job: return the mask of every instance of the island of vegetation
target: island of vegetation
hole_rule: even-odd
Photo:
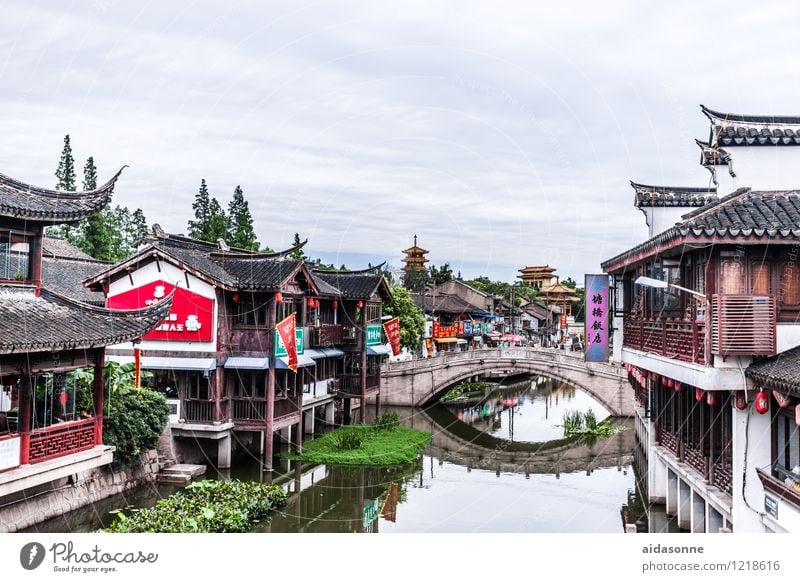
[[[399,465],[415,461],[430,442],[431,436],[428,432],[399,426],[399,416],[395,413],[387,412],[377,419],[374,425],[354,425],[341,427],[304,444],[301,453],[287,453],[288,458],[307,462],[325,464],[385,466],[392,465]]]

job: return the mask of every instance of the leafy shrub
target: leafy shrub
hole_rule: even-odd
[[[336,435],[335,442],[336,449],[347,451],[355,450],[361,448],[364,438],[360,432],[349,430],[345,430]]]
[[[386,430],[394,428],[399,426],[399,415],[394,412],[384,412],[381,416],[376,419],[374,425],[377,430]]]
[[[109,403],[109,411],[103,422],[103,440],[105,444],[115,446],[114,463],[117,467],[130,465],[136,462],[142,452],[155,448],[169,417],[170,409],[163,394],[147,389],[136,390],[132,387],[125,387],[118,390]]]
[[[118,511],[116,520],[104,531],[120,533],[196,533],[247,532],[254,522],[266,516],[269,511],[286,503],[287,494],[280,486],[234,480],[225,482],[205,480],[192,483],[183,490],[165,499],[158,501],[154,508],[134,510],[128,515]]]

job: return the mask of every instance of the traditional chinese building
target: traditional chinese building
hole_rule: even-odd
[[[572,304],[580,300],[580,297],[576,295],[575,289],[566,286],[560,282],[558,276],[554,284],[540,288],[540,296],[542,301],[549,305],[555,305],[559,307],[562,313],[568,317],[572,316]]]
[[[428,270],[426,265],[429,261],[426,257],[429,251],[417,245],[417,235],[414,235],[414,244],[410,247],[402,251],[405,256],[401,261],[405,264],[402,269],[405,275],[406,275],[412,272]]]
[[[685,189],[677,202],[685,211],[681,219],[644,242],[602,263],[605,271],[612,275],[615,290],[614,357],[625,363],[638,401],[637,432],[648,453],[646,482],[650,501],[664,503],[668,515],[675,517],[680,528],[696,532],[716,532],[722,529],[741,531],[800,531],[800,452],[798,434],[800,399],[796,390],[800,369],[794,364],[800,339],[800,270],[796,266],[800,227],[800,192],[786,185],[800,183],[796,163],[800,118],[724,114],[702,108],[711,122],[710,139],[702,144],[701,164],[710,170],[723,195]],[[648,190],[656,199],[679,189],[649,186]],[[643,187],[634,183],[638,202]],[[652,532],[664,524],[651,523]],[[656,285],[641,276],[663,282]]]
[[[176,410],[169,427],[183,457],[209,455],[222,467],[229,467],[234,433],[237,443],[253,443],[263,452],[265,469],[271,470],[276,441],[301,446],[304,432],[312,432],[319,423],[334,424],[336,405],[347,422],[357,402],[362,416],[367,399],[379,401],[380,377],[377,360],[386,352],[381,336],[381,305],[391,294],[379,269],[359,272],[321,272],[290,256],[298,247],[275,253],[253,253],[163,232],[157,225],[136,255],[88,279],[89,288],[105,292],[108,306],[129,308],[147,305],[174,291],[175,297],[171,311],[163,323],[141,339],[141,367],[152,372],[152,387],[167,394]],[[275,324],[295,314],[298,371],[290,370],[287,351],[277,332]],[[122,362],[134,361],[132,346],[122,345],[108,349],[109,358]]]
[[[100,188],[91,192],[70,193],[40,188],[0,174],[0,351],[0,508],[11,507],[22,496],[43,494],[55,483],[66,482],[68,476],[75,484],[81,475],[112,462],[114,448],[103,445],[104,369],[105,346],[134,341],[154,328],[169,311],[172,297],[167,295],[162,302],[134,310],[117,311],[84,302],[85,296],[74,297],[70,284],[70,268],[61,269],[54,261],[66,260],[59,242],[43,237],[44,226],[56,224],[73,224],[100,210],[109,200],[119,173]],[[90,397],[79,397],[74,371],[84,368],[94,369],[94,382]]]
[[[527,266],[519,270],[520,275],[516,276],[521,279],[523,284],[539,289],[550,286],[556,276],[556,269],[547,265],[542,266]]]

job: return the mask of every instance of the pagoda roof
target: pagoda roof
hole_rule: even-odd
[[[416,245],[414,245],[404,250],[401,252],[408,254],[426,254],[430,251]]]
[[[727,238],[731,244],[763,244],[783,241],[795,243],[800,237],[800,191],[754,191],[748,188],[743,188],[684,215],[682,220],[674,226],[646,241],[602,263],[602,269],[609,272],[637,262],[647,257],[684,244],[724,243]]]
[[[268,253],[258,253],[229,248],[221,244],[213,244],[183,236],[164,233],[156,224],[152,234],[145,239],[145,243],[134,256],[103,271],[85,281],[86,286],[97,287],[103,281],[114,275],[135,268],[138,263],[153,258],[172,262],[188,272],[213,285],[217,285],[227,290],[278,291],[298,274],[302,274],[313,292],[318,292],[310,272],[303,261],[289,258],[291,252],[300,248],[305,242],[284,251]]]
[[[579,300],[580,298],[575,294],[576,290],[561,283],[559,282],[549,286],[543,287],[539,290],[540,295],[541,295],[548,299],[554,298],[573,301],[574,300]]]
[[[392,294],[380,268],[384,265],[382,264],[375,267],[360,271],[332,271],[316,270],[312,271],[312,276],[324,282],[327,286],[336,290],[341,297],[348,299],[360,299],[367,300],[377,295],[386,300],[391,300]]]
[[[556,269],[547,265],[542,266],[527,266],[521,269],[518,269],[519,272],[524,273],[551,273],[556,271]]]
[[[168,316],[172,303],[173,293],[163,300],[145,308],[130,310],[114,310],[82,303],[44,288],[38,297],[31,288],[5,286],[0,289],[0,354],[39,352],[57,352],[62,350],[91,349],[135,340],[152,330]]]
[[[701,104],[701,110],[711,121],[712,129],[711,146],[747,146],[800,145],[800,116],[780,116],[725,113],[712,110]]]
[[[703,206],[709,202],[717,199],[717,192],[716,187],[683,187],[647,185],[631,181],[630,183],[635,192],[635,204],[636,208],[649,207],[690,207]]]
[[[124,167],[102,186],[94,190],[83,192],[68,192],[43,188],[25,183],[0,173],[0,216],[48,224],[77,222],[102,209],[109,202],[116,182]]]

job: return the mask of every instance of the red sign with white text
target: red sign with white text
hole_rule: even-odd
[[[142,337],[146,340],[211,342],[213,335],[213,326],[214,301],[184,288],[178,287],[175,293],[169,315],[151,332]],[[136,309],[155,304],[167,297],[175,286],[163,281],[155,281],[108,298],[107,307],[114,309]]]
[[[276,325],[278,333],[285,346],[288,358],[288,368],[296,374],[298,365],[298,355],[296,341],[296,330],[295,313],[292,313]]]
[[[398,356],[401,351],[400,324],[399,317],[396,317],[384,322],[383,326],[391,347],[393,355]]]

